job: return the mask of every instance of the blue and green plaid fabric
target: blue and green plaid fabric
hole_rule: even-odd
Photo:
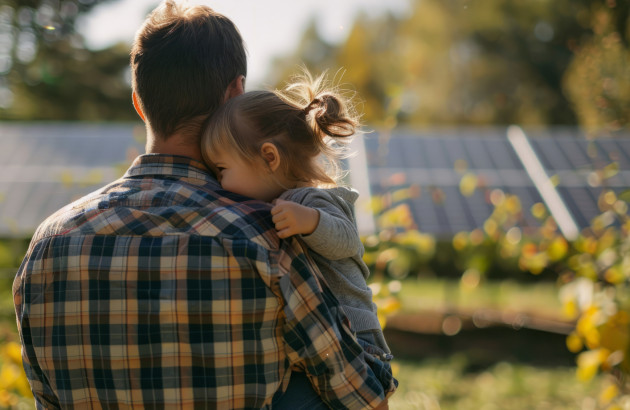
[[[38,407],[57,408],[268,408],[276,391],[285,388],[292,369],[306,371],[316,389],[332,408],[369,408],[377,405],[394,390],[393,383],[385,387],[365,363],[364,351],[359,347],[337,302],[297,240],[279,240],[275,234],[268,204],[251,200],[224,191],[201,163],[182,157],[160,155],[140,155],[121,179],[67,206],[48,218],[38,229],[15,280],[13,290],[19,332],[23,345],[23,361]]]

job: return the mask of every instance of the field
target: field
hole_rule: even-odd
[[[599,409],[597,400],[602,382],[601,378],[596,378],[587,383],[579,382],[576,378],[574,368],[562,367],[545,368],[505,362],[501,362],[481,371],[467,371],[468,361],[464,355],[455,354],[449,358],[415,362],[406,360],[397,362],[395,368],[400,384],[398,391],[389,400],[390,409],[397,410],[421,409],[428,410],[494,410],[505,409],[516,410],[547,409],[551,410],[570,409]]]

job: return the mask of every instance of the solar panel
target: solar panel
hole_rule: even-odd
[[[465,149],[459,138],[448,136],[440,139],[445,151],[448,158],[449,167],[453,167],[458,160],[464,160],[468,165],[471,162]]]
[[[539,226],[539,222],[530,213],[531,205],[543,200],[516,152],[506,137],[506,128],[453,128],[393,131],[387,134],[372,133],[362,136],[368,168],[367,176],[372,195],[384,195],[402,187],[413,185],[420,187],[420,196],[401,200],[407,204],[420,231],[447,237],[459,231],[468,231],[481,227],[493,210],[488,194],[495,188],[517,195],[522,203],[522,226]],[[0,235],[8,235],[16,225],[26,232],[35,228],[46,216],[80,196],[92,191],[117,176],[115,164],[126,163],[129,149],[143,152],[142,143],[133,138],[137,124],[11,124],[1,124],[0,177]],[[586,139],[578,129],[566,128],[526,131],[529,142],[548,176],[559,175],[558,193],[580,229],[589,225],[593,217],[599,214],[597,199],[601,190],[592,170],[608,165],[612,160],[618,163],[621,172],[601,182],[619,192],[630,186],[630,138],[600,138],[593,142]],[[460,181],[465,171],[477,176],[478,187],[466,197],[460,190]],[[84,179],[91,172],[102,173],[102,180],[98,184],[85,186],[82,182],[97,183]],[[434,201],[432,192],[441,192],[444,201]],[[465,160],[466,169],[456,168],[457,160]]]
[[[453,168],[453,162],[447,157],[445,149],[440,142],[439,138],[428,137],[423,139],[423,145],[427,160],[427,165],[432,168],[445,169],[449,169]]]
[[[493,138],[495,139],[487,139],[483,141],[484,146],[489,155],[492,159],[497,169],[521,169],[523,168],[521,163],[505,139]]]
[[[551,137],[549,141],[557,144],[564,157],[568,158],[568,164],[562,164],[564,168],[560,167],[560,163],[556,163],[556,169],[573,169],[587,168],[592,166],[592,161],[588,155],[588,141],[580,140],[573,138],[568,138],[564,137],[556,138]]]
[[[412,212],[420,229],[437,235],[454,233],[458,230],[470,230],[481,227],[493,210],[486,197],[493,188],[519,196],[522,208],[522,226],[538,227],[541,223],[531,215],[530,209],[535,203],[544,202],[514,149],[505,137],[505,129],[492,129],[469,129],[423,131],[414,136],[408,134],[392,134],[387,142],[391,152],[385,162],[379,164],[380,170],[400,173],[404,171],[408,183],[416,183],[423,188],[424,197],[410,200]],[[548,177],[558,176],[558,192],[580,229],[589,225],[593,217],[599,214],[597,200],[601,187],[588,185],[598,183],[591,178],[593,170],[608,165],[613,159],[619,164],[620,172],[606,179],[601,183],[620,191],[630,185],[630,138],[599,139],[592,143],[578,131],[568,127],[527,133],[528,139]],[[459,181],[462,175],[453,168],[457,160],[465,160],[468,166],[467,171],[476,175],[481,186],[469,196],[463,196],[459,190]],[[447,199],[441,204],[434,203],[426,193],[432,186],[441,189]],[[372,193],[381,194],[389,189],[381,172],[381,185]],[[373,145],[368,151],[377,149]]]
[[[553,171],[569,169],[574,169],[557,142],[551,139],[531,138],[530,142],[544,167],[548,170]]]
[[[469,154],[470,160],[470,164],[471,168],[478,169],[491,169],[495,168],[494,163],[486,149],[485,144],[483,144],[483,139],[475,138],[462,138],[461,142],[464,146],[466,150]]]

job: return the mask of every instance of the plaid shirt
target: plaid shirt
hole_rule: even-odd
[[[18,327],[23,346],[23,361],[38,407],[89,408],[268,408],[276,391],[285,389],[292,369],[303,369],[324,400],[332,408],[369,408],[378,405],[393,389],[393,385],[383,387],[370,367],[365,364],[365,354],[353,338],[346,319],[329,289],[318,280],[319,273],[296,240],[282,241],[275,235],[268,204],[251,200],[224,191],[201,163],[179,156],[145,155],[138,157],[124,176],[119,180],[67,206],[48,218],[38,229],[15,280],[13,290]]]

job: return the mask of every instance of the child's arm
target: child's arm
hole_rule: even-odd
[[[272,209],[273,220],[279,237],[284,238],[300,233],[308,248],[331,260],[336,260],[354,256],[362,247],[354,221],[336,205],[331,203],[324,198],[317,198],[317,201],[306,206],[294,202],[278,199]]]
[[[319,222],[320,216],[319,211],[294,202],[278,199],[271,211],[276,229],[280,238],[286,238],[297,234],[308,235],[314,232]]]

